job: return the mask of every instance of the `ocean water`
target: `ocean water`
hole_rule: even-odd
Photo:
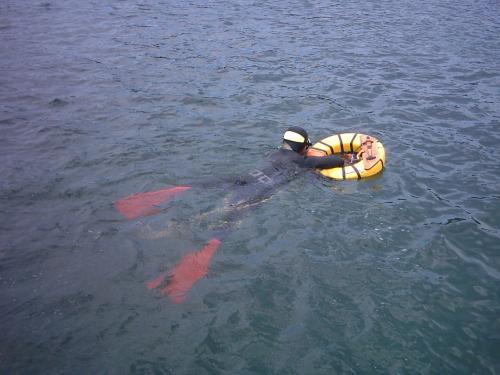
[[[7,374],[324,374],[361,373],[500,374],[500,62],[500,4],[497,0],[349,1],[158,1],[2,0],[0,10],[0,372]],[[116,213],[112,202],[132,193],[197,182],[209,177],[228,178],[246,173],[279,145],[283,130],[292,125],[306,127],[314,141],[342,131],[371,134],[382,141],[387,151],[386,170],[376,178],[338,183],[307,172],[277,191],[269,201],[247,212],[234,232],[226,238],[212,260],[207,276],[196,283],[180,305],[145,287],[147,282],[173,267],[188,252],[202,247],[210,237],[210,227],[193,219],[216,206],[223,196],[213,189],[174,198],[159,214],[129,221]],[[152,240],[144,236],[144,228],[162,229],[170,223],[168,236]]]

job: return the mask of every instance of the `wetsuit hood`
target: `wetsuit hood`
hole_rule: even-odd
[[[291,147],[293,151],[297,152],[301,152],[305,146],[312,144],[309,139],[308,134],[306,130],[300,127],[291,127],[286,130],[283,136],[283,142],[287,144]]]

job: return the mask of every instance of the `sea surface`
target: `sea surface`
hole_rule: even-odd
[[[0,5],[0,373],[11,374],[500,374],[500,3],[496,0],[276,1],[174,0],[1,0]],[[346,182],[329,180],[311,172],[299,175],[263,204],[248,211],[214,255],[207,275],[194,285],[181,304],[146,288],[146,283],[176,265],[186,253],[204,247],[211,235],[208,225],[194,219],[217,206],[224,197],[211,189],[175,197],[156,215],[126,221],[113,207],[113,201],[134,193],[246,174],[278,147],[287,126],[304,126],[314,141],[336,133],[359,132],[376,136],[387,150],[386,170],[376,178]],[[167,227],[168,235],[153,240],[143,228],[158,230]]]

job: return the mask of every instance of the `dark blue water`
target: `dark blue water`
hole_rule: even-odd
[[[0,4],[0,364],[1,373],[206,374],[466,373],[493,374],[500,372],[500,204],[500,6],[498,1],[274,1],[65,1],[3,0]],[[375,179],[336,183],[311,174],[300,175],[263,205],[248,212],[211,261],[208,276],[197,283],[181,305],[146,289],[145,283],[176,264],[188,251],[201,248],[210,236],[207,224],[192,219],[200,212],[215,208],[221,196],[214,190],[173,200],[161,214],[134,221],[125,220],[113,209],[112,201],[132,193],[181,184],[193,184],[209,176],[224,178],[245,173],[279,145],[284,128],[294,125],[305,126],[314,141],[340,132],[361,132],[379,137],[387,149],[387,169]],[[144,237],[144,228],[162,229],[172,222],[168,236],[155,240]]]

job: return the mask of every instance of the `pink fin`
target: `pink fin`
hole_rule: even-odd
[[[149,192],[139,193],[120,199],[114,202],[114,205],[117,211],[118,211],[129,220],[131,220],[141,216],[146,216],[158,212],[158,208],[155,206],[171,198],[180,193],[190,189],[190,186],[178,186],[176,187],[163,189]]]
[[[197,281],[207,274],[210,261],[217,250],[220,246],[221,242],[218,238],[212,238],[201,250],[187,254],[180,261],[168,274],[169,281],[166,287],[161,290],[161,294],[168,296],[175,303],[180,303],[184,301],[187,293]],[[161,285],[164,281],[167,275],[164,274],[148,283],[148,288],[152,289]]]

